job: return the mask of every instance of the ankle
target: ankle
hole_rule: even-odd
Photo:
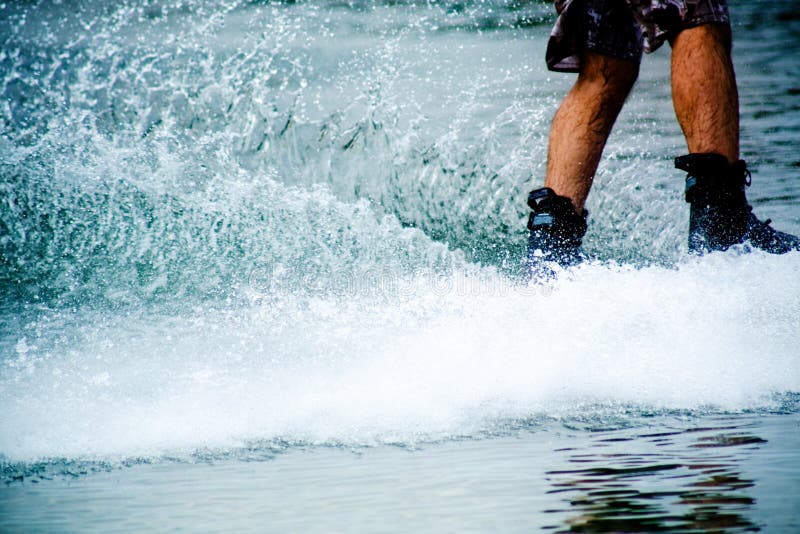
[[[711,205],[735,207],[743,207],[747,206],[745,187],[750,185],[750,175],[745,162],[741,160],[731,163],[724,155],[716,153],[693,153],[675,158],[675,167],[687,172],[685,194],[686,201],[693,205]]]
[[[556,194],[552,189],[546,187],[530,191],[528,198],[528,204],[532,211],[528,223],[528,228],[533,232],[543,232],[566,246],[579,247],[586,232],[588,212],[584,209],[581,213],[576,212],[573,202],[567,197]]]

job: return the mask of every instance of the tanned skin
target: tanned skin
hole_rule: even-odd
[[[553,120],[549,141],[547,171],[545,185],[560,195],[570,198],[577,212],[581,214],[605,145],[614,123],[638,75],[638,63],[589,52],[582,56],[580,73],[576,82],[560,106]]]
[[[726,156],[731,164],[739,160],[739,102],[734,70],[731,58],[731,31],[729,26],[724,24],[709,24],[683,31],[672,40],[671,82],[673,103],[676,115],[685,136],[690,154],[714,152]]]
[[[551,127],[545,185],[560,195],[570,198],[577,212],[581,213],[611,129],[638,75],[638,63],[587,51],[582,58],[581,69],[577,80],[557,111]],[[673,103],[677,118],[685,136],[689,152],[716,152],[724,155],[732,162],[739,160],[739,117],[738,96],[731,56],[731,33],[729,24],[714,23],[683,30],[669,42],[672,46],[671,71]]]

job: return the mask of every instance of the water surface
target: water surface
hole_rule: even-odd
[[[518,272],[525,239],[525,193],[543,180],[549,120],[573,77],[546,72],[543,57],[553,5],[539,2],[123,2],[7,3],[0,7],[0,318],[0,527],[4,530],[210,529],[397,530],[740,530],[792,531],[798,528],[798,403],[800,388],[800,255],[771,256],[739,250],[688,259],[682,177],[670,160],[686,151],[669,100],[668,49],[651,55],[609,142],[588,207],[592,217],[585,247],[595,259],[546,286],[521,284]],[[798,141],[800,137],[800,16],[783,3],[737,2],[732,6],[742,107],[742,151],[755,173],[749,196],[758,214],[785,231],[800,232]]]

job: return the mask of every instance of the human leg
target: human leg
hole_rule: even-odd
[[[588,51],[583,56],[580,73],[576,82],[558,109],[551,126],[545,186],[550,188],[557,194],[570,199],[576,211],[581,214],[605,145],[614,123],[638,75],[638,63]]]
[[[542,260],[556,262],[564,266],[571,265],[580,261],[579,248],[587,227],[586,212],[583,207],[606,142],[613,125],[638,74],[638,62],[616,58],[587,51],[582,58],[578,79],[556,113],[551,129],[545,187],[531,192],[527,201],[532,210],[528,225],[530,232],[528,254],[529,270],[533,271],[536,264],[542,265]]]
[[[628,6],[621,0],[555,0],[559,16],[548,44],[546,59],[549,70],[578,73],[578,78],[556,113],[551,127],[545,186],[530,193],[527,201],[532,210],[528,223],[530,234],[528,245],[527,270],[533,276],[552,274],[546,264],[551,261],[567,267],[581,260],[580,245],[587,228],[586,213],[583,207],[607,139],[622,106],[637,77],[642,50],[641,37]]]
[[[744,193],[751,177],[745,163],[739,159],[739,118],[738,95],[731,56],[731,34],[729,23],[710,23],[681,31],[672,40],[672,84],[675,112],[685,136],[690,154],[677,158],[675,163],[677,167],[687,172],[686,199],[690,204],[689,251],[698,254],[718,250],[724,250],[734,245],[746,242],[757,248],[779,254],[800,249],[800,238],[771,229],[769,220],[762,222],[753,213]]]
[[[673,105],[690,153],[715,153],[723,155],[732,164],[739,160],[739,107],[738,94],[731,54],[731,31],[728,23],[713,23],[690,28],[680,32],[672,40],[671,78]]]

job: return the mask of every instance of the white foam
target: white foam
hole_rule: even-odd
[[[27,329],[0,373],[0,453],[13,460],[60,457],[161,455],[177,450],[238,446],[250,440],[284,439],[351,443],[402,442],[474,433],[504,418],[579,415],[594,403],[631,405],[649,409],[697,409],[710,406],[731,411],[764,406],[773,393],[800,391],[800,279],[800,254],[774,256],[727,253],[686,261],[676,268],[585,265],[565,275],[551,287],[521,287],[487,269],[463,270],[443,278],[422,274],[394,287],[405,290],[389,297],[356,295],[313,297],[288,294],[228,310],[200,309],[169,317],[140,311],[134,316],[80,312],[70,315],[53,313]]]

